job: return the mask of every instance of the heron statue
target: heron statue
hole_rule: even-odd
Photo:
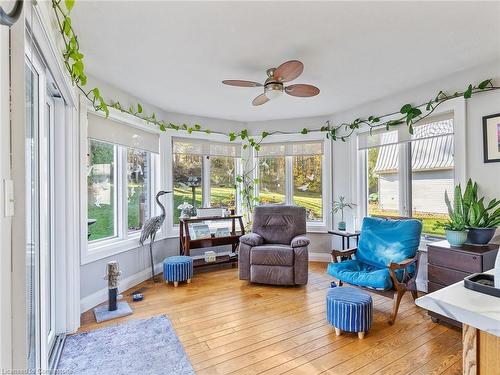
[[[160,202],[159,197],[166,194],[171,193],[171,191],[159,191],[156,195],[155,199],[160,208],[162,212],[159,216],[152,217],[145,222],[143,226],[141,231],[141,235],[139,241],[142,246],[149,237],[150,239],[149,248],[153,282],[156,282],[155,278],[153,257],[152,250],[156,235],[157,231],[161,228],[166,216],[165,206]]]

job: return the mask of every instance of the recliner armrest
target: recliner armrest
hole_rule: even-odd
[[[309,245],[310,244],[310,240],[304,235],[299,235],[295,237],[294,237],[291,242],[291,246],[292,248],[301,247],[305,247]]]
[[[264,240],[261,236],[255,233],[249,233],[242,236],[241,236],[239,240],[243,243],[253,247],[255,246],[259,246],[263,244]]]

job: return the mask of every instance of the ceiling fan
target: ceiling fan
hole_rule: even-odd
[[[303,63],[297,60],[291,60],[282,64],[277,68],[271,68],[267,70],[268,79],[262,84],[257,82],[242,80],[224,80],[222,83],[233,86],[242,87],[264,87],[264,92],[255,98],[252,102],[253,106],[258,106],[264,104],[270,100],[279,97],[284,92],[290,95],[300,97],[311,97],[319,94],[320,90],[316,86],[305,84],[293,84],[288,86],[284,86],[284,83],[289,82],[297,78],[302,74],[304,67]]]

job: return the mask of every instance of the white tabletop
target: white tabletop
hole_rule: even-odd
[[[423,308],[453,319],[500,337],[500,298],[473,291],[465,288],[463,281],[457,283],[421,297],[416,300],[416,304]],[[493,274],[493,269],[485,273]]]

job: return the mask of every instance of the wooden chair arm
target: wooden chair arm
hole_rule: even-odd
[[[331,257],[333,262],[336,263],[337,263],[337,257],[340,257],[341,261],[345,259],[343,258],[351,258],[352,260],[352,255],[356,254],[357,248],[350,248],[348,249],[343,250],[339,250],[333,249],[331,252]]]
[[[408,267],[413,264],[416,263],[418,259],[416,255],[414,258],[409,258],[402,261],[398,263],[390,263],[389,268],[391,270],[403,269]]]
[[[416,280],[418,273],[418,263],[421,253],[420,249],[416,254],[414,258],[406,259],[398,263],[392,263],[388,266],[390,275],[396,290],[405,290],[409,289],[412,290],[416,290],[415,280]],[[398,281],[395,271],[399,269],[403,269],[402,281]],[[408,271],[408,267],[415,264],[415,271],[413,275],[410,275]]]

